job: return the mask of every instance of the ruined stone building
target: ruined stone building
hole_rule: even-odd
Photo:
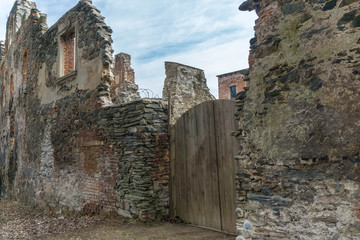
[[[236,97],[237,93],[244,91],[247,85],[247,81],[249,80],[247,76],[248,74],[248,69],[243,69],[245,70],[240,70],[232,72],[219,75],[217,75],[218,81],[218,89],[219,99],[230,99],[234,100]]]
[[[165,99],[140,99],[134,71],[131,67],[131,56],[122,52],[113,58],[111,28],[104,22],[104,18],[90,0],[82,0],[49,28],[47,24],[46,15],[37,10],[34,2],[23,0],[17,0],[11,10],[7,24],[6,42],[1,42],[0,107],[0,160],[1,196],[18,199],[29,204],[59,211],[82,211],[86,212],[115,211],[124,216],[148,219],[167,218],[169,210],[169,168],[168,103],[177,105],[182,98],[187,100],[180,109],[172,108],[173,114],[177,116],[192,106],[212,98],[206,85],[204,73],[200,70],[175,63],[170,65],[184,72],[166,78],[166,95],[176,94],[177,98]],[[187,77],[190,82],[179,82]],[[204,93],[209,95],[197,96]]]
[[[111,30],[90,0],[82,0],[51,27],[47,26],[46,15],[38,11],[34,3],[26,0],[17,0],[9,16],[6,39],[0,45],[0,164],[1,196],[14,198],[33,205],[58,211],[81,211],[86,212],[115,211],[124,216],[146,219],[163,219],[169,217],[171,151],[170,129],[183,115],[190,116],[189,109],[197,114],[195,106],[205,102],[201,122],[212,121],[212,126],[218,126],[227,117],[217,113],[202,70],[172,62],[165,62],[166,76],[162,99],[140,99],[134,71],[130,64],[130,56],[124,53],[113,56]],[[248,84],[245,90],[236,94],[238,128],[235,134],[240,143],[239,152],[233,159],[236,170],[236,187],[230,187],[235,193],[237,239],[307,239],[315,240],[360,239],[360,137],[360,84],[360,0],[334,0],[314,1],[292,0],[247,0],[239,8],[244,11],[256,11],[259,17],[255,26],[255,36],[250,42],[249,71],[241,71]],[[208,136],[198,137],[195,130],[190,137],[208,155],[228,155],[203,145]],[[212,135],[230,135],[225,128],[211,127]],[[194,146],[189,146],[193,158],[200,157]],[[215,142],[220,147],[229,144],[219,137]],[[192,121],[197,129],[207,125]],[[213,166],[201,166],[203,174]],[[207,112],[217,116],[209,120]],[[222,176],[231,176],[221,168]],[[206,182],[206,186],[211,194],[211,186]],[[215,175],[206,176],[211,182]],[[208,208],[204,216],[214,209]],[[181,144],[187,143],[186,135]],[[203,164],[197,161],[194,166]]]

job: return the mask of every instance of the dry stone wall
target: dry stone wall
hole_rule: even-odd
[[[251,49],[249,58],[250,70],[249,91],[238,93],[238,117],[241,121],[239,130],[237,134],[242,146],[240,155],[235,158],[240,162],[237,177],[237,210],[239,239],[360,239],[360,163],[359,158],[360,140],[358,136],[360,113],[360,87],[359,82],[360,40],[360,2],[352,0],[304,1],[290,1],[249,0],[240,5],[240,10],[255,10],[259,16],[255,26],[255,37],[250,41]]]
[[[99,123],[108,143],[112,148],[119,170],[116,180],[116,208],[119,213],[124,216],[130,217],[134,216],[146,219],[150,219],[163,218],[168,216],[169,198],[169,147],[168,126],[167,103],[160,100],[143,99],[126,104],[105,108],[99,115]]]

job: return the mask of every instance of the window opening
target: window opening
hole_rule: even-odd
[[[13,74],[11,74],[10,81],[10,96],[13,97],[14,91],[14,79]]]
[[[230,89],[230,93],[231,99],[235,99],[237,92],[236,86],[231,86]]]
[[[75,55],[76,51],[76,44],[75,29],[72,29],[66,33],[61,36],[61,43],[63,51],[63,75],[66,75],[74,71],[75,71],[76,61]]]
[[[29,50],[27,49],[26,49],[23,56],[23,62],[22,73],[23,77],[22,81],[25,82],[27,81],[28,64],[28,54]]]

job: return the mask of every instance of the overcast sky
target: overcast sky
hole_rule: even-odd
[[[196,67],[205,70],[205,74],[208,81],[208,85],[213,95],[218,96],[216,75],[242,69],[248,67],[249,40],[254,36],[253,28],[256,17],[255,13],[241,12],[237,9],[244,0],[115,0],[93,0],[93,4],[101,11],[107,23],[114,31],[112,36],[114,41],[113,46],[115,53],[125,52],[132,56],[132,66],[135,70],[136,82],[140,88],[153,90],[154,96],[161,97],[163,84],[165,78],[164,61],[173,61]],[[77,4],[78,0],[35,0],[38,10],[48,15],[48,23],[49,27],[68,10]],[[4,39],[7,17],[15,0],[0,0],[0,39]]]

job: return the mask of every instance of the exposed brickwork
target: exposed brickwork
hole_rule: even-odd
[[[117,84],[121,87],[125,82],[126,81],[134,83],[135,81],[135,73],[133,69],[131,67],[131,56],[128,54],[124,53],[120,53],[115,56],[115,65],[114,70],[115,84]]]
[[[75,69],[75,45],[74,47],[75,41],[75,30],[71,30],[70,32],[66,33],[62,36],[61,37],[61,46],[63,51],[64,57],[64,75],[66,75],[74,71]]]
[[[114,102],[118,104],[137,100],[141,97],[138,92],[138,87],[135,83],[135,73],[131,66],[131,55],[124,53],[120,53],[115,56],[114,79],[114,83],[111,87],[110,92],[111,90],[111,96]]]
[[[218,83],[219,99],[232,99],[231,96],[231,92],[230,87],[235,86],[236,88],[236,93],[246,90],[244,89],[247,85],[247,81],[245,81],[246,77],[243,73],[242,71],[237,71],[235,72],[220,75],[216,76],[218,77]]]
[[[29,49],[26,49],[24,52],[22,60],[22,81],[25,82],[27,81],[28,63],[29,55]]]

